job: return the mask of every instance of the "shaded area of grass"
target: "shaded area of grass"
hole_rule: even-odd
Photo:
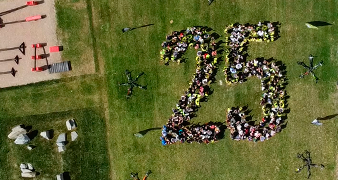
[[[20,163],[31,163],[40,174],[37,179],[54,179],[57,174],[69,171],[72,179],[108,179],[109,163],[107,158],[106,143],[106,136],[105,121],[99,108],[96,109],[85,109],[39,115],[27,116],[18,118],[2,119],[0,122],[6,122],[6,124],[2,123],[0,127],[1,133],[1,152],[7,155],[1,157],[1,177],[5,179],[19,179],[20,175]],[[10,132],[10,128],[19,124],[31,125],[33,130],[37,130],[39,133],[46,130],[54,129],[54,138],[49,141],[38,135],[29,143],[38,147],[30,151],[25,146],[15,145],[13,141],[8,139],[6,135]],[[75,118],[78,125],[76,131],[79,136],[77,140],[66,145],[66,151],[63,153],[57,153],[57,147],[55,143],[57,136],[61,133],[67,132],[69,142],[70,140],[70,133],[66,128],[65,121],[71,118]]]
[[[43,114],[51,112],[65,111],[67,110],[98,106],[100,102],[100,97],[102,81],[97,75],[85,75],[87,76],[82,76],[64,79],[41,82],[25,86],[21,86],[3,89],[0,90],[0,99],[6,103],[1,106],[0,112],[0,117],[4,117],[25,116],[33,114]]]

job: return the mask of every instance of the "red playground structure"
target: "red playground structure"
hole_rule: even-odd
[[[26,4],[28,6],[32,6],[40,4],[36,1],[27,1]]]

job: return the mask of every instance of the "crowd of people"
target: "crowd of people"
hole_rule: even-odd
[[[242,108],[232,108],[228,110],[227,115],[226,123],[231,132],[231,138],[236,140],[247,139],[251,141],[263,141],[281,131],[282,120],[285,114],[285,89],[284,91],[285,80],[283,72],[278,63],[272,60],[258,59],[247,61],[246,45],[250,41],[273,41],[277,36],[277,26],[270,22],[264,23],[259,22],[256,26],[248,24],[244,25],[237,24],[228,26],[225,31],[227,35],[226,40],[227,49],[225,50],[226,66],[224,70],[226,78],[225,79],[228,84],[244,82],[247,77],[255,76],[261,79],[262,89],[263,93],[260,104],[264,115],[259,125],[251,125],[247,122],[246,115]],[[217,67],[218,60],[217,53],[218,46],[215,39],[206,27],[189,27],[181,32],[175,31],[166,36],[166,41],[162,42],[161,58],[167,66],[170,61],[180,63],[182,60],[182,56],[188,48],[194,48],[197,52],[196,61],[197,67],[189,87],[181,97],[166,125],[163,126],[161,140],[163,145],[172,144],[178,142],[187,142],[210,143],[218,140],[221,130],[219,125],[211,122],[201,125],[191,125],[190,120],[200,106],[200,102],[204,100],[210,92],[210,84],[214,78]]]
[[[263,92],[260,103],[262,110],[263,117],[259,124],[250,126],[246,119],[246,115],[241,108],[236,108],[228,109],[226,123],[231,132],[231,138],[235,140],[247,139],[250,141],[263,141],[268,139],[281,131],[281,126],[283,119],[285,116],[285,80],[284,73],[278,64],[278,63],[273,60],[257,59],[246,61],[247,54],[245,51],[247,42],[252,41],[273,41],[278,28],[274,26],[270,23],[261,23],[261,22],[256,25],[242,25],[238,24],[227,27],[225,31],[228,35],[227,41],[226,42],[230,49],[226,55],[226,65],[225,70],[226,81],[228,84],[237,83],[241,83],[245,81],[247,77],[255,76],[261,79],[261,87]]]
[[[261,42],[264,41],[271,42],[269,41],[274,41],[276,35],[278,31],[277,26],[275,27],[271,22],[263,23],[260,22],[256,25],[247,24],[245,25],[237,24],[228,26],[225,30],[226,36],[226,43],[228,48],[225,51],[225,65],[224,69],[225,79],[228,84],[235,83],[237,82],[242,83],[245,78],[251,74],[256,75],[259,77],[263,74],[261,70],[257,71],[247,66],[247,57],[248,55],[246,51],[248,42],[253,41]],[[258,60],[254,60],[253,64],[256,68],[258,65]]]
[[[190,119],[194,117],[194,113],[200,106],[200,102],[206,98],[210,92],[210,84],[217,69],[216,65],[217,63],[217,44],[214,38],[209,32],[206,27],[188,27],[187,29],[180,32],[175,31],[166,36],[166,41],[162,43],[161,58],[167,64],[171,61],[180,63],[182,55],[189,47],[194,48],[197,52],[196,61],[197,67],[189,87],[181,97],[166,125],[163,126],[161,139],[163,145],[176,143],[177,142],[186,142],[190,143],[194,141],[201,143],[209,143],[217,140],[220,129],[217,125],[211,122],[201,125],[190,125]]]

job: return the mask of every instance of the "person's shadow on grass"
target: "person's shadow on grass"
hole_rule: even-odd
[[[337,115],[338,117],[338,114],[332,114],[334,115],[329,115],[324,117],[320,117],[316,119],[318,120],[329,120],[335,118]]]

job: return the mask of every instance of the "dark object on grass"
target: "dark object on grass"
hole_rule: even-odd
[[[125,74],[127,76],[128,82],[119,84],[121,86],[129,86],[128,92],[127,94],[127,98],[130,98],[132,94],[133,89],[134,87],[138,87],[138,88],[146,90],[147,88],[147,86],[143,86],[138,84],[137,82],[139,78],[143,75],[144,75],[144,72],[142,72],[134,79],[132,78],[131,73],[128,69],[127,71],[126,69]]]
[[[333,115],[329,115],[324,117],[319,117],[316,119],[321,120],[328,120],[336,117],[337,115],[338,117],[338,114],[331,114]]]
[[[296,171],[297,173],[301,171],[303,168],[307,167],[307,171],[308,175],[307,178],[309,179],[311,175],[311,167],[320,167],[322,170],[324,167],[324,165],[322,164],[313,164],[312,161],[310,154],[310,152],[306,150],[305,151],[303,154],[297,153],[297,158],[302,159],[302,160],[304,164],[304,165],[299,168],[296,169]]]
[[[144,25],[132,28],[128,27],[122,29],[122,31],[123,33],[134,30],[140,28],[155,25],[153,24],[146,24],[148,25]]]
[[[311,22],[307,22],[307,23],[317,27],[324,26],[326,26],[333,25],[327,22],[321,21],[309,21]]]
[[[297,64],[303,66],[306,70],[307,71],[299,76],[300,78],[304,78],[304,76],[311,74],[315,80],[316,82],[317,83],[319,79],[315,74],[314,71],[315,70],[319,67],[323,65],[323,61],[321,61],[317,64],[314,67],[313,62],[313,58],[315,57],[310,54],[309,59],[309,66],[307,65],[303,62],[297,61]]]
[[[208,0],[208,4],[211,5],[214,0]]]
[[[162,128],[151,128],[144,130],[134,134],[134,136],[138,137],[142,137],[147,133],[152,130],[159,130]]]

